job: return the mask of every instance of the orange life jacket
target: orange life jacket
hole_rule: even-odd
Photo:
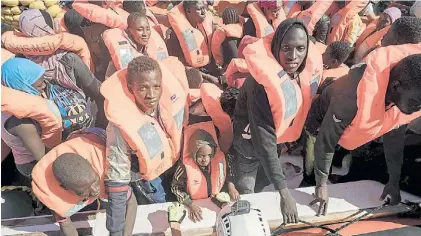
[[[359,63],[366,55],[370,50],[371,49],[381,45],[380,44],[380,43],[384,35],[387,33],[391,26],[390,25],[378,31],[376,31],[376,25],[375,23],[366,28],[359,38],[356,43],[355,50],[354,62]]]
[[[64,21],[64,18],[56,18],[58,17],[54,18],[55,28],[57,30],[60,32],[68,32],[68,30]]]
[[[140,55],[141,55],[136,49],[132,42],[125,31],[120,29],[109,29],[104,32],[103,35],[104,42],[110,52],[113,62],[117,70],[120,70],[126,67],[132,59]],[[161,60],[168,56],[168,52],[165,43],[158,33],[151,27],[151,35],[146,49],[148,56],[156,60]]]
[[[257,3],[251,3],[247,5],[247,11],[254,23],[256,28],[256,34],[258,38],[261,38],[274,32],[275,30],[282,21],[286,19],[285,12],[281,9],[279,12],[277,19],[272,22],[272,25],[269,24],[263,12]]]
[[[201,87],[200,92],[202,100],[203,105],[207,113],[212,119],[214,125],[218,128],[219,132],[219,142],[220,148],[224,153],[228,153],[229,150],[232,144],[233,138],[233,127],[231,119],[228,114],[223,111],[221,104],[220,99],[222,92],[216,85],[209,83],[204,83]]]
[[[271,50],[271,42],[274,34],[271,34],[250,45],[245,48],[244,53],[249,70],[256,82],[264,86],[269,102],[273,116],[277,139],[277,143],[282,143],[295,141],[300,137],[308,112],[310,108],[312,99],[316,94],[319,85],[321,81],[323,67],[321,54],[312,42],[309,43],[308,54],[304,70],[299,75],[300,81],[300,85],[287,74],[273,56]]]
[[[309,33],[311,35],[314,30],[315,26],[320,19],[330,7],[333,1],[334,0],[319,0],[314,3],[311,7],[306,10],[300,11],[295,12],[292,16],[303,21],[306,26]]]
[[[328,46],[324,44],[319,42],[317,42],[315,43],[316,47],[321,54],[322,54],[326,51],[327,47]]]
[[[327,69],[323,70],[323,75],[322,82],[327,78],[334,78],[334,80],[335,80],[343,76],[348,74],[349,70],[350,70],[349,67],[343,64],[337,68],[331,69]]]
[[[189,93],[189,87],[187,79],[186,72],[185,68],[181,61],[176,57],[172,56],[170,56],[165,58],[161,61],[172,74],[174,76],[178,79],[178,81],[182,87],[184,92],[187,94]],[[169,85],[171,86],[171,84],[169,81]]]
[[[212,51],[212,54],[214,58],[216,63],[219,65],[223,65],[224,61],[222,50],[221,51],[222,44],[227,37],[230,37],[240,39],[243,37],[243,25],[245,21],[243,17],[240,17],[240,21],[236,24],[232,24],[224,25],[223,27],[219,28],[216,29],[213,35],[211,47]]]
[[[328,36],[327,44],[329,44],[336,41],[340,41],[345,33],[348,25],[353,18],[362,10],[365,8],[368,2],[367,0],[362,1],[360,0],[351,0],[345,7],[341,9],[337,12],[331,17],[330,26],[330,28]]]
[[[421,110],[410,115],[403,114],[396,105],[386,110],[385,99],[386,93],[389,82],[389,77],[391,69],[401,60],[410,55],[421,53],[421,44],[408,44],[406,45],[399,45],[391,47],[386,47],[380,48],[367,56],[363,61],[367,66],[357,88],[357,113],[351,124],[345,130],[339,141],[340,145],[348,150],[352,150],[368,142],[373,140],[402,125],[407,124],[413,120],[421,116]]]
[[[189,100],[190,104],[192,104],[202,98],[201,97],[200,89],[189,89]]]
[[[243,52],[245,47],[250,44],[255,42],[260,39],[259,38],[248,35],[245,35],[240,42],[238,46],[238,57],[244,59],[244,57]]]
[[[15,57],[15,55],[7,50],[3,48],[1,48],[1,62],[2,64],[9,59]]]
[[[135,151],[139,162],[139,168],[142,179],[148,180],[152,180],[159,176],[172,166],[178,159],[181,150],[182,130],[187,121],[187,95],[178,83],[174,83],[177,79],[160,63],[162,73],[163,85],[168,84],[171,86],[163,86],[163,92],[160,101],[159,109],[160,121],[164,128],[162,128],[157,120],[145,114],[139,110],[135,102],[133,95],[128,91],[126,78],[127,70],[125,69],[119,71],[114,74],[103,83],[101,87],[101,93],[105,98],[105,112],[107,119],[118,128],[131,149]],[[185,94],[183,96],[178,94]]]
[[[55,53],[59,49],[67,51],[73,52],[80,56],[84,63],[89,67],[91,67],[91,58],[89,49],[84,39],[76,35],[65,32],[57,33],[57,34],[39,37],[27,37],[22,33],[14,31],[10,31],[3,33],[1,37],[3,46],[8,50],[13,53],[17,54],[30,55],[50,55]]]
[[[105,193],[104,182],[105,164],[106,154],[105,139],[98,136],[92,133],[82,133],[75,135],[75,137],[62,143],[47,153],[35,166],[32,172],[32,189],[35,195],[42,203],[61,217],[69,217],[96,200],[98,198],[91,198],[87,200],[78,196],[72,191],[64,189],[58,181],[55,176],[52,169],[53,163],[61,154],[72,153],[79,155],[87,160],[100,178],[100,198],[107,199],[107,195]]]
[[[51,101],[38,96],[15,90],[1,85],[1,93],[2,98],[1,103],[1,112],[15,116],[20,119],[27,118],[33,119],[39,123],[41,127],[41,137],[46,147],[51,148],[62,142],[62,118],[58,107]]]
[[[147,6],[153,6],[155,5],[160,1],[156,0],[145,0]]]
[[[231,87],[235,87],[240,88],[243,84],[247,76],[245,75],[249,75],[249,70],[246,63],[245,59],[239,58],[234,58],[227,67],[225,75],[227,82],[228,86]]]
[[[207,183],[206,179],[202,172],[200,168],[196,163],[193,157],[196,153],[190,153],[186,151],[183,154],[183,163],[185,167],[187,176],[187,191],[190,195],[193,200],[202,199],[208,198],[210,195],[214,195],[220,192],[225,182],[226,176],[226,162],[224,153],[216,146],[215,154],[210,163],[210,177],[212,189],[211,193],[208,192]],[[202,122],[196,124],[190,125],[185,128],[184,135],[184,150],[188,150],[188,146],[190,138],[197,130],[203,130],[211,134],[216,143],[217,143],[216,133],[213,122]]]
[[[85,18],[93,22],[102,24],[110,28],[118,28],[125,29],[127,26],[127,16],[121,15],[113,7],[106,8],[92,4],[86,1],[80,0],[75,0],[72,5],[75,10]]]
[[[211,16],[207,16],[202,24],[198,24],[198,29],[194,26],[190,25],[183,8],[183,4],[181,3],[174,7],[168,14],[168,18],[173,29],[179,41],[185,58],[188,65],[194,68],[199,68],[208,65],[210,61],[211,57],[211,44],[213,32],[213,21]]]
[[[286,1],[287,3],[284,2],[284,10],[286,10],[287,18],[291,18],[294,14],[301,11],[302,10],[302,6],[298,3],[294,1]]]

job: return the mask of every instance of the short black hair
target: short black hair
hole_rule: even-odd
[[[235,87],[228,87],[230,88],[226,88],[222,93],[220,99],[221,106],[224,112],[226,113],[232,118],[234,114],[236,102],[237,102],[237,99],[240,93],[240,89]]]
[[[398,44],[416,44],[421,42],[421,19],[420,19],[416,17],[409,16],[405,16],[396,20],[392,25],[394,25],[393,27],[396,39],[397,39]]]
[[[140,76],[137,76],[141,73],[155,71],[159,71],[159,73],[162,73],[161,69],[157,61],[149,57],[145,56],[140,56],[135,58],[128,64],[127,73],[127,81],[130,85],[131,84]]]
[[[139,12],[147,14],[146,13],[146,6],[144,2],[145,1],[133,0],[124,0],[122,5],[124,10],[129,13]]]
[[[86,159],[79,155],[74,153],[66,153],[61,155],[53,162],[52,167],[53,173],[56,178],[61,185],[67,189],[71,189],[85,182],[89,178],[93,170],[95,172],[91,165]]]
[[[341,41],[337,41],[328,45],[328,48],[330,48],[330,54],[333,58],[337,60],[341,63],[345,62],[348,58],[353,49],[349,43]]]
[[[131,13],[127,19],[127,27],[130,28],[134,23],[134,22],[138,21],[138,20],[143,18],[147,20],[147,18],[146,13],[138,12],[135,12]]]
[[[199,70],[195,69],[196,68],[192,68],[186,71],[187,80],[189,85],[190,90],[191,89],[199,89],[201,86],[203,82],[203,78]]]
[[[196,5],[199,0],[194,1],[190,1],[188,0],[186,1],[182,1],[183,7],[184,11],[186,11],[188,7],[195,5]],[[204,0],[203,2],[205,2]]]
[[[413,54],[403,59],[396,64],[392,70],[391,73],[393,76],[399,78],[399,81],[402,87],[407,90],[421,90],[421,54]]]
[[[227,7],[223,12],[222,18],[223,20],[223,24],[235,24],[239,22],[239,15],[236,9],[237,8],[231,7]]]

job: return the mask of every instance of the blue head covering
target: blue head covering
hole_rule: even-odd
[[[40,79],[43,74],[45,73],[45,69],[37,64],[27,59],[21,58],[11,58],[2,64],[1,69],[1,83],[5,86],[17,90],[31,94],[35,95],[39,95],[39,92],[32,86],[36,81]]]

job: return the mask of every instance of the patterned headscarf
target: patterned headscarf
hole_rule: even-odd
[[[282,3],[282,1],[274,0],[258,0],[258,3],[261,8],[265,8],[272,9],[276,8],[281,7]]]

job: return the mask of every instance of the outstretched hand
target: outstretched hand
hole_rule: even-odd
[[[328,206],[328,201],[329,199],[327,186],[328,185],[324,184],[320,186],[316,186],[315,191],[314,195],[313,193],[314,200],[308,204],[310,205],[308,206],[313,206],[314,204],[319,203],[319,208],[317,214],[317,216],[324,215],[326,215]]]

